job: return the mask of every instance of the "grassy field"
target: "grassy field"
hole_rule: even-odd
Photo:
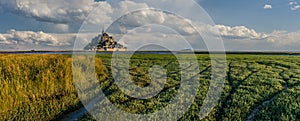
[[[0,55],[0,116],[0,120],[54,120],[61,115],[69,112],[73,110],[82,106],[78,97],[73,83],[72,68],[72,57],[65,55]]]
[[[275,56],[253,55],[227,55],[226,79],[222,94],[217,105],[204,120],[300,120],[300,57],[296,56]],[[68,55],[0,55],[0,96],[0,120],[54,120],[58,117],[81,106],[76,90],[73,83],[72,68],[72,57]],[[169,55],[135,55],[132,57],[123,59],[130,59],[130,64],[129,71],[132,80],[138,87],[147,87],[151,81],[149,77],[148,70],[154,65],[159,65],[165,69],[168,77],[163,90],[155,97],[148,99],[136,99],[125,94],[113,83],[112,70],[119,72],[121,69],[115,66],[111,65],[111,55],[97,55],[96,62],[97,77],[99,80],[100,87],[111,102],[120,109],[131,113],[146,114],[155,112],[167,106],[176,96],[181,77],[179,62],[175,56]],[[209,87],[211,76],[211,62],[208,55],[197,55],[197,61],[199,65],[200,75],[197,79],[199,82],[199,88],[195,100],[192,105],[180,120],[199,120],[198,115]],[[86,115],[80,120],[96,120],[90,115]],[[109,117],[123,118],[111,113]],[[192,64],[189,68],[194,68]]]
[[[296,120],[300,119],[300,89],[300,69],[300,58],[297,56],[279,56],[249,55],[227,55],[227,74],[224,89],[218,104],[204,120]],[[104,85],[104,92],[111,92],[106,94],[112,103],[120,109],[130,113],[145,114],[152,113],[166,107],[171,100],[175,97],[177,88],[180,84],[180,69],[176,57],[169,55],[134,55],[130,60],[130,69],[129,69],[132,81],[137,85],[144,88],[150,81],[149,76],[147,73],[150,67],[154,65],[160,65],[167,70],[168,80],[162,92],[157,96],[146,100],[136,99],[129,96],[120,91],[116,85]],[[198,79],[200,83],[196,98],[196,99],[190,108],[180,120],[199,120],[198,115],[208,89],[211,77],[211,66],[209,56],[205,55],[197,55],[201,75]],[[100,57],[110,73],[112,69],[117,69],[111,65],[111,57],[106,55],[100,55]],[[118,119],[125,118],[112,113],[108,115]],[[82,120],[93,120],[92,116],[87,115],[82,118]],[[103,107],[95,107],[100,109]],[[105,81],[111,81],[111,79]]]

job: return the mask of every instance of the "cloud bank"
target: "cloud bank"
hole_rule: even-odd
[[[253,50],[251,51],[259,50],[273,50],[300,51],[298,46],[300,42],[300,31],[293,32],[283,31],[274,31],[270,33],[262,33],[258,32],[253,29],[248,28],[244,26],[237,26],[233,27],[222,25],[216,25],[214,26],[208,25],[202,29],[206,31],[210,31],[212,33],[216,36],[220,35],[223,39],[227,50]],[[11,30],[5,33],[0,34],[0,45],[2,50],[33,50],[31,49],[40,50],[72,50],[73,46],[77,33],[72,33],[58,34],[39,32]],[[137,31],[131,30],[124,40],[124,38],[121,38],[124,43],[135,43],[140,44],[146,41],[153,39],[160,42],[165,43],[173,43],[174,49],[178,48],[183,49],[181,45],[185,45],[176,43],[180,40],[182,40],[181,36],[171,32],[161,31],[164,29],[159,29],[144,27]],[[204,44],[202,40],[202,42],[192,34],[187,34],[183,36],[186,37],[190,43],[199,44]],[[88,42],[99,33],[83,33],[80,35],[80,39]],[[118,36],[116,33],[114,36]],[[205,48],[205,46],[201,46],[204,48]]]
[[[61,1],[43,0],[0,0],[0,7],[2,11],[33,19],[37,21],[42,22],[57,24],[57,29],[62,29],[59,31],[64,31],[69,30],[69,32],[75,32],[78,30],[82,23],[89,15],[93,11],[97,15],[102,15],[93,17],[86,22],[96,25],[101,25],[110,24],[109,22],[121,12],[129,10],[133,8],[142,8],[149,7],[143,3],[139,3],[131,1],[118,1],[120,0],[112,1],[102,1],[96,2],[93,0],[65,0]],[[94,9],[98,7],[102,9]]]
[[[54,46],[69,45],[69,43],[62,42],[60,41],[56,38],[49,34],[42,32],[23,31],[22,31],[11,30],[4,34],[0,34],[0,43],[3,44],[8,44],[21,45],[30,44],[46,46]]]
[[[5,11],[17,14],[35,19],[39,21],[51,22],[56,23],[64,24],[65,23],[71,23],[75,21],[82,20],[96,7],[101,3],[105,3],[103,2],[95,2],[92,0],[66,0],[58,2],[57,1],[41,0],[8,0],[0,0],[0,4]]]
[[[250,29],[244,26],[237,26],[233,27],[222,25],[217,25],[212,27],[215,28],[218,30],[219,30],[219,34],[224,38],[233,39],[251,39],[249,40],[254,39],[264,39],[268,37],[268,35],[264,33],[259,33],[254,30],[255,29]],[[218,34],[215,32],[214,32],[214,33]]]
[[[0,12],[6,12],[33,19],[37,21],[53,24],[53,28],[66,33],[62,34],[58,34],[39,32],[11,30],[5,33],[0,34],[0,43],[1,49],[25,49],[29,48],[38,49],[64,49],[62,50],[72,49],[72,45],[77,34],[70,34],[77,32],[82,23],[89,14],[93,11],[97,15],[103,15],[101,16],[96,16],[86,21],[92,25],[96,25],[97,29],[101,29],[108,26],[98,27],[100,25],[107,25],[114,18],[118,17],[122,11],[126,11],[135,8],[150,8],[151,5],[145,4],[143,0],[137,1],[123,1],[119,0],[111,1],[102,1],[96,2],[93,0],[65,0],[60,2],[48,0],[0,0]],[[208,25],[201,25],[201,30],[210,32],[216,35],[220,34],[223,39],[228,50],[240,50],[251,49],[255,50],[274,49],[282,50],[283,49],[300,50],[295,45],[300,45],[300,31],[293,32],[281,31],[274,31],[270,33],[266,33],[258,32],[253,29],[244,26]],[[128,28],[133,28],[144,23],[159,23],[170,26],[181,34],[192,38],[196,31],[192,28],[187,26],[189,20],[185,20],[187,23],[181,21],[173,15],[161,12],[143,11],[144,12],[130,14],[128,18],[124,17],[120,22],[126,23]],[[98,34],[92,33],[87,33],[83,36],[85,41],[89,41]],[[300,8],[297,2],[292,1],[288,4],[291,6],[291,10],[296,10]],[[185,2],[181,0],[174,0],[173,3],[177,5],[178,3],[178,8]],[[175,37],[174,35],[164,34],[160,34],[164,38],[170,38]],[[263,9],[272,9],[272,5],[266,4]],[[169,4],[159,1],[153,1],[153,3],[158,2],[167,7]],[[146,33],[150,31],[146,30],[142,35],[148,37]],[[126,32],[130,32],[130,29],[122,29]],[[138,41],[143,38],[139,38],[134,41]],[[102,9],[94,10],[98,7]],[[158,33],[160,30],[156,30]]]
[[[289,4],[291,6],[290,9],[294,11],[300,9],[300,4],[299,6],[298,2],[294,1],[290,1]]]
[[[4,47],[0,48],[5,50],[8,49],[27,49],[25,50],[37,48],[38,49],[42,49],[45,47],[50,48],[48,49],[55,48],[69,46],[71,45],[71,39],[69,38],[64,40],[53,35],[46,33],[42,32],[22,31],[11,30],[6,33],[2,34],[0,34],[0,45]]]

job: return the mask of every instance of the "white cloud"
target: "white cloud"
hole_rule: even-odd
[[[273,31],[275,32],[268,33],[268,37],[265,39],[246,41],[248,40],[235,40],[223,38],[227,50],[235,51],[239,50],[237,51],[293,51],[298,52],[300,51],[299,47],[300,43],[300,31],[293,32],[281,31]]]
[[[99,23],[107,21],[106,19],[110,19],[109,14],[111,14],[113,11],[112,7],[106,2],[96,2],[93,0],[68,0],[60,1],[38,0],[12,0],[14,1],[8,0],[0,0],[0,8],[2,8],[4,12],[8,12],[19,15],[25,17],[34,19],[38,21],[52,23],[57,24],[58,29],[60,29],[64,31],[69,30],[68,26],[72,27],[76,26],[78,28],[85,19],[93,9],[99,6],[104,9],[97,11],[100,15],[106,15],[102,17],[99,17],[95,20],[91,20],[91,22],[94,22]]]
[[[268,35],[264,33],[259,33],[254,30],[255,29],[250,29],[244,26],[237,26],[233,27],[222,25],[217,25],[212,27],[214,28],[218,30],[219,30],[219,34],[224,38],[239,39],[250,39],[248,40],[257,39],[262,39],[267,38]]]
[[[11,1],[1,0],[0,3],[4,7],[6,11],[11,12],[36,19],[36,20],[41,21],[59,23],[65,23],[70,22],[74,20],[83,19],[84,15],[86,14],[94,8],[89,7],[85,6],[94,2],[91,0],[85,0],[85,2],[81,0],[76,0],[70,1],[72,0],[67,0],[63,2],[58,2],[43,0],[18,0],[13,2]]]
[[[291,10],[296,10],[300,9],[300,5],[296,5],[296,6],[291,7]]]
[[[201,27],[201,31],[206,31],[204,32],[212,33],[217,36],[220,35],[223,39],[226,46],[226,49],[231,50],[235,50],[263,51],[270,50],[275,51],[286,50],[299,51],[299,47],[295,46],[300,44],[300,31],[293,32],[281,31],[275,31],[270,33],[266,33],[258,32],[253,29],[242,26],[235,26],[217,25],[213,26],[209,25],[199,25],[196,27]],[[151,28],[143,27],[144,30],[134,31],[130,31],[133,35],[129,34],[125,40],[124,39],[125,43],[128,39],[133,46],[137,46],[143,43],[143,41],[149,41],[146,39],[154,40],[165,43],[172,43],[174,47],[173,49],[182,49],[183,43],[179,44],[177,42],[181,39],[180,37],[181,35],[172,34],[161,30],[160,29],[161,33],[157,33],[157,31],[155,28]],[[197,44],[196,48],[201,44],[202,40],[192,34],[186,34],[188,35],[183,35],[192,45]],[[189,27],[187,31],[189,31]],[[147,31],[150,30],[150,34],[149,31]],[[186,47],[188,46],[183,46]],[[204,48],[199,48],[202,49]]]
[[[266,4],[265,4],[263,8],[266,9],[272,9],[272,5]]]
[[[281,31],[275,31],[271,33],[270,32],[268,39],[267,37],[267,41],[275,44],[279,46],[289,45],[298,44],[300,43],[300,31],[293,32]]]
[[[1,48],[11,46],[8,48],[13,48],[17,45],[24,45],[24,47],[33,47],[31,48],[39,47],[43,49],[43,47],[66,49],[72,49],[72,44],[77,34],[69,34],[70,30],[72,32],[78,31],[74,28],[81,26],[81,24],[90,13],[92,11],[97,7],[101,8],[94,11],[96,15],[91,17],[87,22],[91,23],[91,25],[96,25],[97,29],[101,29],[100,25],[110,24],[113,19],[120,17],[123,12],[126,11],[139,8],[151,8],[151,4],[144,4],[145,0],[127,1],[115,0],[117,1],[104,1],[96,2],[93,0],[65,0],[60,2],[48,0],[0,0],[0,7],[4,12],[8,12],[41,21],[53,24],[52,28],[65,32],[67,34],[55,34],[39,32],[25,31],[17,31],[13,30],[3,34],[0,34],[0,40]],[[298,45],[295,43],[300,43],[299,31],[295,32],[277,31],[270,33],[261,33],[244,26],[235,26],[217,25],[213,26],[209,25],[196,26],[203,31],[213,32],[217,36],[219,32],[228,46],[228,42],[235,49],[242,49],[249,45],[257,46],[256,49],[262,49],[269,45],[285,46],[294,45]],[[193,28],[188,26],[191,22],[188,20],[183,21],[175,15],[155,11],[148,10],[140,12],[131,13],[128,18],[124,17],[122,22],[131,27],[126,28],[117,28],[129,32],[130,29],[145,23],[157,23],[168,26],[184,36],[193,36],[196,32]],[[168,7],[170,3],[177,4],[176,9],[181,7],[186,2],[181,0],[176,0],[172,1],[153,1],[153,3],[161,3],[158,5]],[[80,39],[89,42],[96,34],[80,34]],[[300,8],[297,2],[290,2],[289,4],[292,10],[296,10]],[[156,34],[164,38],[171,38],[170,41],[178,36],[165,34]],[[272,9],[272,5],[266,4],[263,9]],[[177,12],[195,14],[188,10],[184,11],[179,11]],[[151,38],[151,33],[146,36],[143,32],[144,38]],[[132,36],[132,41],[139,41],[142,37],[134,39]],[[144,32],[148,33],[152,30],[149,29]]]
[[[114,22],[116,23],[111,26],[112,31],[118,32],[120,31],[124,33],[125,33],[136,27],[137,27],[154,24],[168,27],[184,35],[189,34],[195,34],[196,32],[196,30],[191,26],[191,22],[189,20],[181,18],[178,16],[173,14],[167,13],[161,11],[151,10],[144,10],[142,11],[134,12],[122,17],[116,21]],[[158,30],[156,31],[161,31],[159,30]]]
[[[234,40],[243,41],[247,43],[252,41],[250,40],[252,40],[264,42],[278,46],[292,45],[296,43],[300,44],[300,31],[293,32],[283,31],[274,31],[270,33],[261,33],[257,32],[253,29],[250,29],[244,26],[239,26],[231,27],[223,25],[217,25],[213,27],[217,29],[218,29],[220,34],[224,40]]]
[[[300,43],[300,31],[291,32],[285,31],[274,31],[270,33],[262,33],[258,32],[253,29],[248,28],[244,26],[236,26],[232,27],[223,25],[218,25],[212,26],[208,25],[207,27],[202,28],[204,32],[205,31],[209,31],[215,34],[216,35],[220,34],[219,35],[223,38],[225,46],[227,50],[236,51],[236,50],[243,51],[241,50],[248,51],[265,51],[269,50],[276,51],[300,51],[299,47]]]
[[[290,1],[292,2],[289,2],[290,7],[291,5],[290,9],[294,11],[300,9],[300,5],[298,5],[298,2],[294,1]]]
[[[51,30],[58,30],[58,32],[77,32],[83,21],[87,19],[85,18],[90,15],[90,17],[87,21],[91,26],[95,25],[93,29],[105,28],[115,19],[123,15],[127,11],[135,10],[141,8],[150,8],[155,5],[172,9],[176,11],[184,5],[187,8],[192,2],[187,2],[180,0],[151,1],[150,3],[148,0],[146,5],[145,0],[134,0],[130,1],[128,0],[102,1],[96,2],[93,0],[66,0],[62,1],[36,0],[18,0],[16,1],[0,0],[0,5],[5,11],[25,17],[31,18],[38,21],[56,24],[51,27],[47,27]],[[191,29],[187,28],[181,24],[183,22],[177,22],[178,18],[174,20],[172,15],[160,12],[147,11],[143,11],[141,14],[137,14],[126,21],[129,26],[133,26],[143,23],[148,23],[152,22],[157,23],[163,23],[167,20],[168,23],[178,24],[178,28],[184,28],[184,30],[181,29],[182,32],[191,33]],[[190,9],[178,11],[182,13],[190,13]],[[202,13],[199,13],[198,18],[200,17]],[[195,18],[197,16],[191,15]],[[93,11],[92,16],[90,13]]]
[[[224,41],[227,50],[248,50],[252,51],[259,50],[292,50],[299,51],[299,47],[296,46],[300,44],[300,31],[293,32],[281,31],[276,31],[269,33],[260,33],[252,29],[248,28],[244,26],[237,26],[233,27],[222,25],[216,25],[214,26],[208,25],[206,26],[202,26],[204,30],[213,33],[217,36],[219,29],[219,32]],[[76,33],[58,34],[46,33],[42,32],[22,31],[11,30],[6,33],[0,34],[0,44],[1,50],[33,50],[31,49],[40,50],[72,50],[73,48],[74,41],[77,35]],[[141,30],[133,30],[124,38],[120,39],[126,43],[124,44],[129,44],[132,46],[138,46],[142,44],[146,41],[158,42],[159,44],[166,45],[166,43],[170,43],[172,45],[171,49],[184,49],[184,47],[188,47],[188,45],[183,45],[185,44],[180,35],[171,32],[162,31],[162,28],[148,27],[142,27]],[[83,33],[78,36],[81,41],[85,41],[88,43],[99,33]],[[201,40],[199,40],[198,36],[192,35],[183,35],[192,45],[197,44],[197,48],[201,44]],[[157,32],[158,29],[163,32]],[[120,35],[112,35],[115,37]]]
[[[11,30],[6,33],[2,34],[0,34],[0,42],[3,47],[1,48],[3,49],[8,48],[12,48],[16,47],[20,48],[21,47],[25,49],[26,49],[26,47],[40,48],[47,47],[52,48],[64,46],[69,46],[71,45],[70,41],[58,40],[61,38],[56,38],[56,37],[50,34],[42,32],[23,31],[22,31]]]
[[[85,41],[90,42],[95,36],[99,34],[100,33],[79,33],[81,34],[75,33],[65,33],[61,34],[53,33],[35,32],[31,31],[21,31],[11,30],[4,33],[0,34],[0,50],[52,50],[72,50],[74,46],[74,43],[77,36],[81,41]]]
[[[66,0],[62,1],[36,0],[20,0],[14,1],[0,0],[0,6],[5,12],[9,12],[15,14],[42,22],[58,24],[53,27],[57,29],[61,32],[74,31],[72,32],[78,31],[77,29],[81,26],[82,22],[89,16],[92,11],[94,12],[87,21],[88,23],[99,26],[100,25],[105,25],[111,24],[112,20],[120,16],[121,13],[134,9],[143,8],[149,8],[147,4],[131,1],[102,1],[96,2],[93,0]],[[150,15],[153,13],[146,13],[145,17],[149,17],[143,19],[163,21],[163,17],[159,17],[159,19],[156,19],[156,14]],[[104,26],[101,28],[108,27]]]
[[[289,5],[294,5],[299,4],[295,1],[291,1],[290,3],[289,1]]]

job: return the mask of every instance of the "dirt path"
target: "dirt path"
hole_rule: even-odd
[[[101,95],[101,96],[94,99],[91,102],[87,103],[89,104],[84,106],[86,107],[83,107],[73,112],[71,112],[67,114],[62,116],[63,118],[59,120],[64,121],[76,121],[78,120],[85,115],[88,114],[89,111],[87,110],[93,110],[94,105],[102,101],[106,98],[105,95]],[[208,66],[203,70],[200,72],[198,73],[200,74],[205,72],[211,68],[211,64],[210,66]],[[183,70],[187,70],[187,69],[192,67],[195,64],[192,64],[186,68],[182,69]],[[193,78],[197,76],[198,74],[195,75],[190,78]],[[97,86],[93,87],[91,88],[97,88]],[[175,73],[179,73],[179,71],[177,72],[172,72]],[[174,87],[169,87],[172,88]],[[162,91],[164,91],[163,89]]]
[[[280,94],[288,89],[288,84],[285,84],[284,89],[282,91],[275,95],[270,99],[266,100],[260,105],[253,110],[252,110],[251,114],[247,117],[247,121],[253,121],[256,114],[271,102],[277,98]]]
[[[70,113],[63,116],[62,115],[63,119],[60,120],[62,121],[76,121],[82,117],[89,112],[84,108],[86,107],[83,107],[75,111]]]
[[[84,106],[86,107],[83,107],[75,111],[62,116],[63,118],[62,117],[61,121],[76,121],[78,120],[85,115],[88,114],[89,110],[93,110],[95,106],[95,104],[96,104],[104,100],[105,99],[105,95],[100,95],[102,96],[96,97],[86,105]]]

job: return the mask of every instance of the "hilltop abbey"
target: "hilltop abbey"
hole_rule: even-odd
[[[97,37],[93,38],[92,42],[87,45],[84,49],[87,50],[105,51],[127,51],[127,48],[120,44],[115,41],[113,37],[108,35],[106,32],[102,31],[102,35],[98,35]]]

